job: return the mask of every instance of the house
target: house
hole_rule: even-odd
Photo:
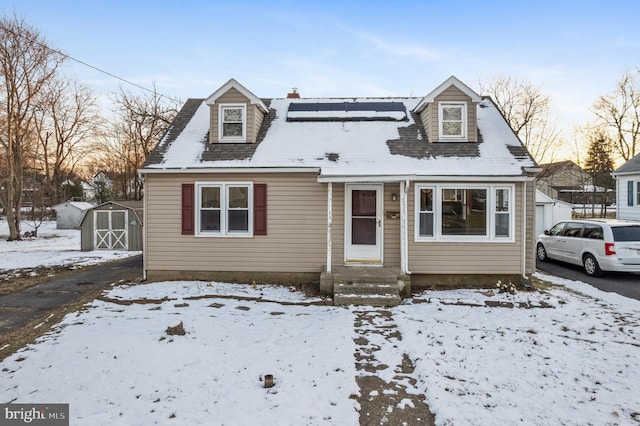
[[[624,164],[613,172],[612,175],[616,181],[616,189],[617,219],[637,220],[640,221],[640,153],[629,160]]]
[[[573,198],[576,192],[584,192],[584,187],[591,184],[592,180],[588,173],[571,160],[540,164],[541,171],[537,178],[536,185],[544,194],[554,199],[559,199],[573,204]],[[582,202],[582,199],[575,201]]]
[[[56,229],[79,229],[82,218],[85,211],[93,207],[93,204],[87,202],[71,201],[61,203],[57,204],[52,207],[56,214]]]
[[[451,284],[495,286],[497,279],[527,282],[534,271],[535,175],[539,169],[490,98],[483,98],[453,76],[422,97],[308,99],[294,93],[285,98],[261,99],[233,78],[205,98],[187,100],[167,132],[139,171],[145,183],[144,272],[148,280],[181,279],[213,279],[284,282],[320,282],[322,292],[329,293],[355,279],[377,281],[384,272],[393,271],[390,282],[401,282],[403,288]]]
[[[578,207],[588,205],[589,209],[592,204],[600,205],[604,203],[606,205],[612,203],[615,198],[614,190],[600,186],[593,186],[593,180],[589,173],[584,170],[572,161],[567,160],[557,162],[542,164],[540,166],[541,171],[537,178],[536,187],[546,195],[552,198],[572,204]]]
[[[555,200],[545,194],[540,190],[536,188],[536,213],[535,218],[536,222],[535,231],[536,235],[542,234],[546,230],[550,229],[553,225],[560,221],[572,219],[572,215],[573,209],[571,204],[560,200]]]
[[[88,209],[84,213],[80,224],[81,234],[81,251],[104,250],[118,250],[139,251],[143,250],[143,201],[108,201]]]

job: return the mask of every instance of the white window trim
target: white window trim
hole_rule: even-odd
[[[196,193],[195,206],[195,237],[253,237],[253,182],[195,182]],[[248,188],[248,228],[247,232],[229,232],[227,229],[227,221],[229,208],[227,199],[229,187],[242,186]],[[201,209],[201,187],[220,187],[220,231],[201,231],[201,217],[200,213]]]
[[[511,243],[515,242],[515,185],[491,185],[458,183],[458,184],[439,184],[416,183],[414,187],[414,241],[419,242],[480,242],[503,243]],[[483,189],[487,191],[486,212],[486,223],[487,235],[481,236],[476,236],[472,235],[462,236],[442,235],[442,189]],[[495,236],[496,214],[496,189],[509,189],[509,211],[510,215],[509,222],[509,237]],[[433,236],[420,236],[420,189],[433,189],[433,221],[434,227]]]
[[[439,138],[441,141],[460,142],[464,142],[468,141],[468,127],[467,102],[438,102],[438,126]],[[443,108],[452,106],[457,106],[461,107],[462,111],[461,117],[462,117],[461,135],[444,135],[442,129],[443,131]]]
[[[245,104],[220,104],[218,114],[218,138],[220,142],[230,142],[228,143],[246,142],[247,138],[247,108]],[[242,137],[223,137],[224,111],[226,109],[236,109],[241,107],[243,119],[242,124]]]

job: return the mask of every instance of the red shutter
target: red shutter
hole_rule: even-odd
[[[182,235],[194,235],[194,184],[182,184]]]
[[[254,198],[253,208],[254,212],[253,218],[254,230],[254,235],[267,235],[267,184],[254,184],[253,188]]]

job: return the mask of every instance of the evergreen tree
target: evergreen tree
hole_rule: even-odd
[[[612,157],[613,147],[612,141],[606,136],[602,134],[598,134],[591,138],[585,162],[585,171],[591,176],[593,197],[592,195],[592,216],[595,216],[595,210],[597,187],[605,188],[601,196],[600,204],[602,204],[601,214],[604,218],[606,214],[606,206],[609,201],[607,194],[615,185],[615,181],[611,175],[614,169],[614,165]]]

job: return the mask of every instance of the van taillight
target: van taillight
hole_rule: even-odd
[[[615,248],[615,244],[613,243],[605,243],[605,255],[609,256],[610,255],[615,255],[616,253]]]

